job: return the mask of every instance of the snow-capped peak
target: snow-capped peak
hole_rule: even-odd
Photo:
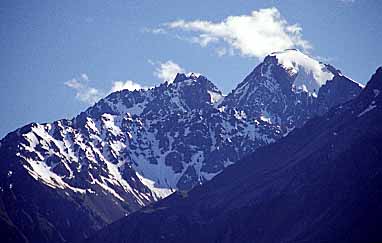
[[[295,88],[312,93],[316,91],[329,80],[330,80],[334,77],[334,73],[329,70],[327,66],[312,58],[296,49],[288,49],[281,52],[275,52],[269,55],[270,56],[276,57],[278,63],[286,69],[289,74],[293,76],[296,75],[296,77],[293,84]]]

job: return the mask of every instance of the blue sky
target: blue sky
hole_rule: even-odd
[[[150,87],[158,84],[178,70],[198,72],[210,78],[225,94],[234,88],[259,62],[266,52],[273,48],[296,47],[341,69],[343,73],[363,84],[381,63],[382,51],[382,2],[378,0],[331,0],[311,1],[301,0],[265,1],[231,0],[175,1],[141,0],[107,1],[103,0],[69,1],[2,0],[0,4],[0,115],[0,137],[25,124],[32,122],[47,122],[62,118],[71,118],[87,107],[98,98],[122,88]]]

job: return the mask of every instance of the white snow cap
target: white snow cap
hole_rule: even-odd
[[[318,92],[319,88],[334,77],[334,74],[328,70],[326,66],[318,61],[295,49],[288,49],[281,52],[275,52],[269,55],[276,57],[279,63],[292,75],[297,75],[294,84],[295,88],[311,93]]]

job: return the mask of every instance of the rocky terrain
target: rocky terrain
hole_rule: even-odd
[[[178,74],[172,83],[164,83],[151,89],[131,91],[125,90],[112,93],[72,119],[64,119],[44,124],[31,123],[10,133],[1,140],[0,149],[1,222],[10,238],[27,239],[31,242],[69,242],[86,237],[110,223],[178,190],[185,192],[212,179],[226,168],[262,146],[276,142],[304,125],[309,119],[324,115],[331,108],[355,98],[362,90],[362,86],[343,75],[340,71],[329,65],[323,64],[296,50],[287,50],[283,52],[270,54],[231,92],[225,96],[213,83],[203,76]],[[73,230],[81,233],[73,235]]]

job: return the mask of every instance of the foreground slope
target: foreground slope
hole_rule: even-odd
[[[107,227],[88,241],[93,243],[106,242],[239,242],[382,242],[381,226],[382,208],[380,201],[382,194],[382,68],[379,68],[359,97],[354,100],[331,110],[323,116],[311,120],[300,129],[296,129],[286,137],[271,145],[259,149],[252,155],[231,166],[212,180],[188,193],[177,193],[151,206],[137,212]]]

